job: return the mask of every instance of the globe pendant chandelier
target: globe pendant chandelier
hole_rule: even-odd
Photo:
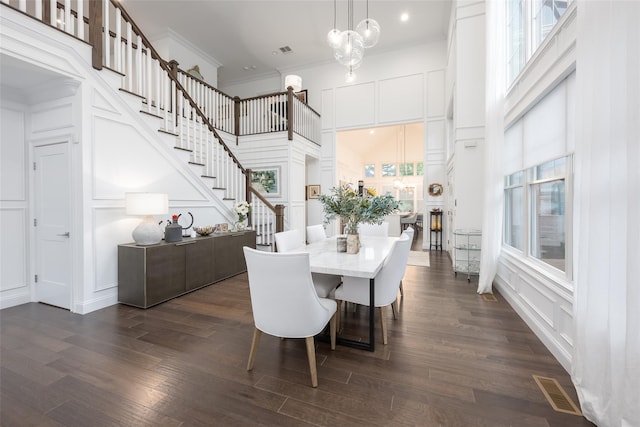
[[[378,42],[381,30],[379,24],[373,19],[369,19],[368,4],[368,0],[366,3],[366,18],[361,21],[354,30],[353,25],[353,0],[348,0],[348,28],[343,31],[337,30],[336,21],[336,4],[337,0],[334,0],[334,25],[327,35],[327,41],[330,47],[334,49],[334,58],[341,64],[347,67],[348,72],[345,77],[346,82],[351,83],[355,81],[356,75],[353,71],[361,66],[364,55],[364,50],[375,46]]]

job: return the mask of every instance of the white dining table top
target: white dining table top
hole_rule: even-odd
[[[381,268],[393,245],[393,244],[399,237],[360,236],[361,248],[357,254],[348,254],[344,252],[337,252],[337,235],[323,240],[307,245],[301,249],[310,254],[310,266],[311,272],[365,278],[374,278]]]

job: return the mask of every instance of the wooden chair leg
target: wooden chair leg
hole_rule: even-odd
[[[399,288],[401,296],[403,297],[404,296],[403,291],[403,285],[401,280]]]
[[[396,308],[397,298],[391,305],[393,317],[395,321],[397,318],[397,312]]]
[[[306,338],[306,345],[309,365],[312,383],[312,387],[318,387],[317,370],[315,352],[314,337],[312,336]]]
[[[385,318],[384,307],[380,306],[380,316],[381,326],[383,338],[383,344],[387,346],[387,333],[386,322]]]
[[[254,331],[252,342],[247,368],[248,371],[252,370],[260,339],[262,333],[259,329],[255,328]]]
[[[337,330],[339,330],[341,325],[341,312],[343,301],[339,300],[336,300],[337,304],[337,308],[335,316],[336,316],[336,324]]]
[[[332,317],[330,321],[330,334],[331,346],[331,350],[335,350],[336,342],[336,341],[337,319],[339,315],[339,311],[336,311]]]

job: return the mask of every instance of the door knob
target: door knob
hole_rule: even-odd
[[[62,234],[57,234],[57,236],[65,237],[69,237],[70,235],[70,233],[68,232],[66,232]]]

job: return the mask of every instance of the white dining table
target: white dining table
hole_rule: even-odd
[[[375,277],[380,270],[398,237],[360,236],[361,248],[357,254],[350,254],[343,252],[337,252],[337,235],[305,246],[303,250],[309,253],[311,272],[363,278],[369,279],[370,300],[369,309],[369,343],[337,337],[337,343],[339,344],[375,351],[374,315],[375,311]]]

